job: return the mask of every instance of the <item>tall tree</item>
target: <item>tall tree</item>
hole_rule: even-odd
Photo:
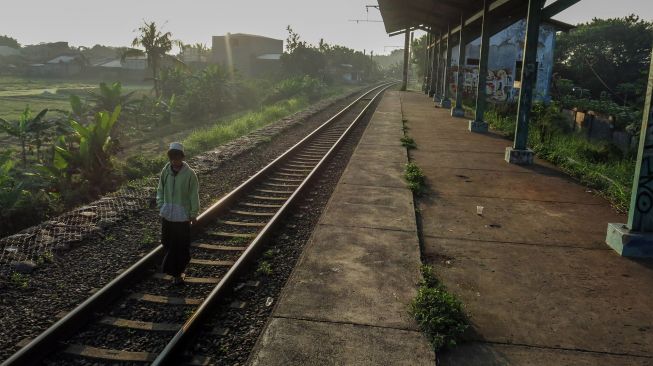
[[[14,48],[21,48],[21,46],[17,40],[11,37],[4,35],[0,35],[0,46],[6,46]]]
[[[150,22],[145,22],[138,30],[139,36],[134,39],[132,43],[132,47],[143,47],[147,56],[147,62],[152,74],[156,96],[159,97],[160,93],[159,82],[158,77],[162,61],[168,52],[171,51],[173,44],[172,35],[169,31],[164,33],[159,29],[154,21]]]
[[[558,37],[556,49],[556,70],[562,78],[570,79],[577,85],[590,90],[594,97],[600,96],[602,92],[621,95],[621,99],[631,100],[633,94],[643,94],[646,83],[646,75],[651,59],[651,47],[653,43],[653,22],[644,21],[634,14],[623,18],[594,19],[590,22],[577,25],[576,29],[567,34],[563,34]],[[639,91],[619,85],[624,83],[632,83]]]

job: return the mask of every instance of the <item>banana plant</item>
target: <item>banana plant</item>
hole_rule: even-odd
[[[129,107],[135,102],[132,98],[134,92],[123,94],[122,83],[116,82],[109,84],[103,82],[99,84],[99,92],[90,92],[90,99],[95,102],[95,111],[113,111],[117,106],[121,106],[123,110]],[[72,104],[73,101],[71,99],[71,107],[76,108]]]
[[[112,143],[111,132],[121,113],[121,107],[117,106],[112,113],[102,111],[95,114],[94,122],[86,126],[74,120],[69,121],[70,125],[74,132],[72,137],[77,141],[77,146],[68,146],[61,138],[55,147],[55,153],[52,166],[60,171],[66,171],[65,175],[79,174],[93,186],[100,186],[104,177],[111,172],[111,149]]]
[[[37,147],[37,157],[38,157],[42,141],[41,138],[41,133],[47,129],[50,126],[42,120],[48,111],[48,109],[44,109],[34,117],[29,107],[26,107],[18,120],[8,121],[0,118],[0,129],[9,135],[18,139],[21,146],[21,156],[24,168],[27,166],[27,145],[33,137]]]

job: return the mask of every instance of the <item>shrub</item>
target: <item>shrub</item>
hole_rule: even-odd
[[[286,79],[278,83],[263,101],[264,104],[271,104],[288,98],[302,96],[306,97],[309,102],[319,99],[324,91],[325,85],[315,78],[307,76]]]
[[[423,173],[419,167],[414,163],[411,162],[407,164],[406,163],[404,176],[408,184],[409,189],[414,193],[418,195],[422,193],[425,187],[425,182]]]
[[[292,99],[263,108],[260,112],[250,112],[231,120],[221,121],[210,127],[197,130],[187,137],[184,141],[188,154],[193,155],[216,147],[235,138],[239,137],[299,110],[307,105],[306,99]]]
[[[408,136],[403,136],[401,139],[402,146],[406,147],[408,149],[415,149],[417,146],[413,138],[412,138]]]
[[[135,155],[129,157],[121,167],[122,173],[127,179],[132,180],[141,178],[160,172],[166,161],[165,156],[159,155],[152,157],[140,155]]]
[[[468,327],[468,319],[464,311],[462,303],[452,294],[448,293],[445,287],[436,277],[431,266],[423,266],[421,270],[423,278],[419,284],[418,293],[411,303],[409,309],[410,314],[415,318],[421,330],[425,333],[436,352],[446,348],[454,347],[460,340],[463,334]]]

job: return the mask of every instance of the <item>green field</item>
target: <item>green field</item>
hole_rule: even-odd
[[[70,94],[76,94],[82,96],[96,89],[101,81],[87,80],[34,79],[24,77],[4,76],[0,76],[0,118],[8,120],[17,119],[25,108],[28,105],[33,112],[37,112],[45,108],[67,110],[69,107],[68,99]],[[135,84],[133,85],[124,85],[123,90],[127,92],[140,90],[149,91],[152,86]]]

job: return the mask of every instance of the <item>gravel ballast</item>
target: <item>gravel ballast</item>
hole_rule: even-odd
[[[0,334],[0,360],[4,360],[17,350],[16,344],[23,339],[34,337],[51,325],[56,319],[55,315],[72,309],[90,295],[92,290],[103,286],[116,276],[119,271],[128,267],[157,245],[159,241],[159,219],[155,208],[126,212],[111,226],[97,231],[39,265],[31,274],[14,276],[0,284],[0,311],[2,315]],[[301,139],[354,99],[352,94],[344,98],[321,103],[295,115],[263,128],[211,152],[201,155],[191,161],[191,165],[198,171],[201,189],[200,194],[203,208],[206,208]]]

